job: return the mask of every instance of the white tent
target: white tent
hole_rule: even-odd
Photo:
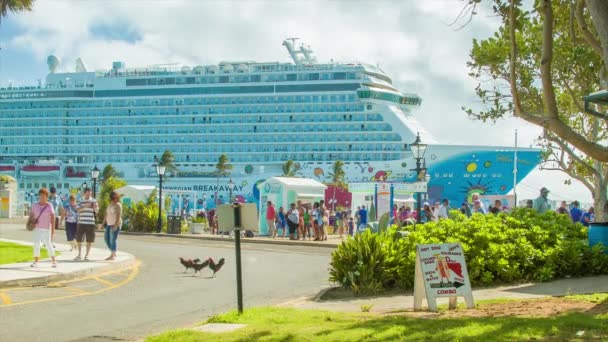
[[[140,201],[146,201],[150,195],[156,188],[155,186],[141,185],[129,185],[116,189],[115,191],[123,196],[122,200],[124,204],[129,205],[134,204]]]
[[[327,186],[317,181],[312,179],[292,177],[272,177],[259,185],[260,195],[259,227],[261,236],[268,233],[266,221],[266,216],[267,202],[271,201],[277,210],[282,207],[287,211],[291,203],[297,203],[297,201],[308,202],[312,202],[322,200],[325,195],[325,190]]]

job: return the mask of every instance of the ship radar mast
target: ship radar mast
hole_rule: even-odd
[[[304,46],[304,44],[300,45],[299,49],[295,47],[295,43],[300,38],[288,38],[284,40],[282,45],[284,45],[288,51],[292,59],[296,65],[307,64],[312,64],[316,63],[316,59],[313,55],[313,50],[308,46]]]

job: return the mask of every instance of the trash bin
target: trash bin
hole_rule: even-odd
[[[178,215],[168,215],[167,218],[167,233],[170,234],[181,234],[181,227],[182,217]]]
[[[604,253],[608,255],[608,222],[595,222],[589,224],[588,236],[589,242],[589,246],[592,247],[598,243],[602,243],[604,247]]]

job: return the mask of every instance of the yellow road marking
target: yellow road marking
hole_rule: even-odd
[[[63,287],[64,289],[73,291],[78,292],[84,294],[90,294],[90,292],[85,290],[73,287]]]
[[[107,286],[114,286],[115,284],[111,282],[101,278],[97,277],[95,277],[91,278]]]
[[[2,292],[0,292],[0,298],[5,305],[9,305],[12,304],[12,300],[11,299],[6,293]]]
[[[141,263],[138,259],[131,268],[131,272],[126,278],[118,283],[106,287],[96,291],[90,292],[70,287],[64,287],[67,289],[75,290],[75,292],[80,292],[78,293],[64,296],[47,298],[42,299],[32,300],[15,303],[5,303],[5,305],[0,305],[0,307],[5,307],[23,305],[44,302],[59,300],[98,294],[117,288],[126,284],[130,282],[138,275]],[[104,274],[109,274],[116,273],[124,271],[124,269],[118,271],[108,272]],[[84,277],[79,280],[91,279],[96,277]],[[64,282],[73,282],[72,280]]]

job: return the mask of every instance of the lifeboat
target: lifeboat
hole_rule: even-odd
[[[60,167],[56,165],[28,165],[21,168],[21,174],[24,176],[36,177],[43,176],[58,176],[60,171]]]

